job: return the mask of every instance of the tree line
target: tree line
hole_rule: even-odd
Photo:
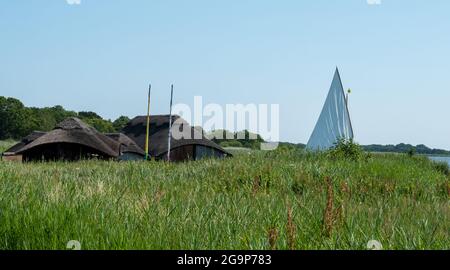
[[[51,107],[40,108],[32,107],[27,107],[18,99],[0,96],[0,140],[5,140],[9,139],[18,140],[26,136],[34,131],[50,131],[60,122],[69,117],[77,117],[93,127],[102,133],[109,133],[120,132],[130,120],[127,116],[121,116],[115,120],[104,119],[95,112],[87,111],[82,111],[78,112],[67,110],[59,105]],[[207,135],[214,141],[224,147],[241,147],[255,149],[259,149],[262,142],[264,142],[263,138],[257,134],[252,134],[246,130],[234,133],[224,130],[216,130]],[[444,155],[450,155],[450,151],[438,149],[431,149],[424,145],[419,145],[415,146],[401,143],[397,145],[367,145],[362,147],[365,151],[372,152],[387,152],[421,154]],[[302,144],[280,143],[280,147],[291,148],[297,148],[304,149],[306,145]],[[256,139],[249,139],[254,136]]]
[[[206,137],[210,139],[214,142],[224,147],[233,147],[255,149],[260,149],[260,145],[265,142],[263,138],[258,134],[252,133],[247,130],[236,132],[232,132],[225,130],[215,130],[208,133]]]
[[[95,112],[85,111],[78,112],[66,110],[62,106],[58,105],[53,107],[40,108],[32,107],[27,107],[18,99],[0,96],[0,140],[12,139],[17,140],[22,138],[34,131],[50,131],[60,122],[69,117],[77,117],[93,127],[100,132],[105,133],[119,132],[130,120],[127,116],[122,116],[114,121],[104,119]]]
[[[401,143],[396,145],[370,145],[362,146],[365,151],[371,152],[394,153],[402,153],[415,154],[438,155],[446,155],[444,156],[450,155],[450,151],[439,149],[433,149],[426,146],[422,144],[415,146],[408,144]]]

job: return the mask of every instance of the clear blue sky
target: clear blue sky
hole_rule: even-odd
[[[279,103],[281,110],[281,140],[306,143],[319,115],[332,79],[335,67],[339,66],[345,88],[352,88],[350,108],[357,141],[364,144],[375,143],[423,143],[433,147],[450,148],[450,0],[382,0],[381,5],[368,5],[366,0],[312,0],[308,1],[290,0],[279,1],[251,0],[81,0],[81,5],[68,5],[65,0],[0,0],[0,95],[18,98],[28,106],[51,106],[59,104],[70,110],[93,110],[107,118],[114,119],[121,115],[133,116],[146,113],[145,99],[147,84],[150,80],[154,85],[153,113],[168,113],[169,83],[175,83],[175,102],[192,104],[194,95],[202,95],[205,102],[224,104],[231,103]]]

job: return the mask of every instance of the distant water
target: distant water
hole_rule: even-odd
[[[436,161],[443,162],[447,162],[450,166],[450,157],[444,157],[434,156],[430,156],[429,158]]]

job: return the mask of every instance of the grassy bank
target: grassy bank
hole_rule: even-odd
[[[332,160],[324,156],[293,151],[244,154],[225,160],[209,160],[180,164],[152,163],[125,163],[89,161],[77,163],[21,164],[0,162],[0,249],[65,249],[68,240],[78,240],[84,249],[341,249],[365,249],[369,240],[379,240],[385,249],[450,249],[449,177],[425,158],[402,155],[376,155],[360,161]]]

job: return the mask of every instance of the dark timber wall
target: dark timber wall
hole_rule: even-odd
[[[217,158],[221,158],[225,157],[224,153],[217,150],[213,148],[201,145],[186,145],[184,146],[173,149],[172,148],[170,157],[171,161],[180,162],[178,161],[195,160],[200,160],[204,158],[210,158],[214,157]],[[167,160],[167,152],[157,158]]]
[[[31,149],[23,153],[23,160],[26,161],[75,161],[79,160],[95,158],[104,159],[108,159],[108,156],[96,150],[79,144],[59,143],[54,144],[47,144],[38,146]]]

